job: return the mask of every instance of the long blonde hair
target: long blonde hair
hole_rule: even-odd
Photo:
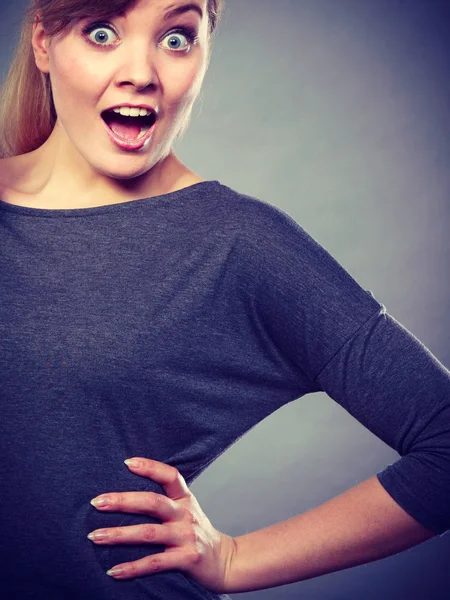
[[[34,22],[38,20],[37,12],[47,34],[52,37],[71,27],[73,23],[88,16],[93,19],[110,17],[114,15],[122,16],[136,5],[138,0],[66,0],[31,0],[23,19],[19,40],[8,72],[0,90],[0,157],[10,157],[30,152],[40,147],[49,137],[54,127],[57,117],[53,99],[49,75],[41,72],[36,65],[31,42]],[[209,20],[209,32],[210,38],[217,27],[223,9],[223,0],[208,0],[207,9]]]

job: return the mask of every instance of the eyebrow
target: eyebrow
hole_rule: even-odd
[[[203,12],[201,8],[198,4],[192,3],[181,5],[170,5],[166,10],[164,14],[163,20],[166,21],[176,16],[178,16],[192,10],[196,12],[200,15],[201,19],[203,19]]]

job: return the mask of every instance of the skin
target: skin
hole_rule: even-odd
[[[32,43],[37,68],[50,75],[57,119],[54,129],[47,141],[34,152],[4,160],[1,166],[2,200],[17,204],[42,208],[79,208],[117,203],[167,193],[203,180],[179,161],[172,150],[174,140],[189,118],[194,103],[199,93],[209,62],[210,46],[206,0],[193,0],[203,10],[203,19],[193,10],[164,22],[162,16],[174,0],[142,0],[124,17],[107,20],[113,29],[101,27],[83,37],[82,28],[95,20],[84,19],[65,32],[50,40],[41,23],[34,23]],[[113,105],[147,104],[156,108],[159,118],[149,143],[139,151],[126,151],[116,146],[106,135],[100,113]],[[194,27],[199,38],[193,45],[183,33],[178,33],[179,50],[169,46],[170,33],[182,26]],[[88,43],[87,38],[95,42],[100,30],[105,34],[98,47]]]
[[[109,492],[92,499],[91,503],[97,510],[152,515],[161,520],[162,524],[139,525],[101,529],[91,532],[88,536],[93,543],[100,545],[143,543],[165,545],[165,551],[145,557],[133,562],[116,565],[107,571],[108,575],[116,579],[130,579],[169,570],[181,570],[209,590],[218,593],[223,593],[228,587],[236,547],[234,539],[214,528],[180,473],[175,467],[143,457],[135,457],[126,460],[127,467],[135,474],[158,482],[164,490],[165,495],[148,492]]]
[[[184,479],[175,467],[141,457],[134,457],[135,464],[126,463],[131,472],[155,481],[163,487],[166,495],[144,492],[106,493],[90,501],[100,511],[127,512],[152,515],[161,520],[162,524],[111,528],[93,531],[89,537],[95,544],[160,543],[166,545],[165,552],[148,556],[133,562],[117,565],[107,573],[117,579],[129,579],[174,569],[184,571],[206,588],[217,593],[228,594],[260,590],[305,580],[325,574],[374,561],[403,551],[432,538],[436,534],[421,525],[393,500],[375,476],[371,477],[314,509],[262,529],[233,538],[215,529],[188,488]]]

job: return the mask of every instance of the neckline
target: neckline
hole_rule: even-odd
[[[0,198],[0,210],[29,216],[44,217],[78,217],[127,211],[132,210],[136,210],[149,204],[160,203],[175,200],[180,196],[190,193],[204,187],[214,187],[222,184],[217,180],[205,180],[183,188],[163,194],[150,197],[141,198],[119,203],[91,207],[68,209],[55,209],[27,207],[6,202]]]

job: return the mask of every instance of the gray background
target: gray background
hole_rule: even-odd
[[[229,0],[215,39],[212,61],[187,134],[175,145],[179,157],[205,179],[217,179],[235,189],[274,204],[294,217],[364,288],[368,290],[449,369],[450,365],[449,318],[448,314],[450,249],[449,230],[450,62],[450,2],[435,0]],[[215,527],[235,536],[282,521],[320,504],[369,477],[399,458],[398,454],[373,435],[324,393],[315,393],[282,408],[255,427],[212,464],[192,485],[192,490]],[[450,600],[450,535],[443,535],[393,557],[302,582],[244,594],[232,594],[232,598],[334,600]],[[1,75],[3,79],[16,41],[24,0],[0,4]]]

